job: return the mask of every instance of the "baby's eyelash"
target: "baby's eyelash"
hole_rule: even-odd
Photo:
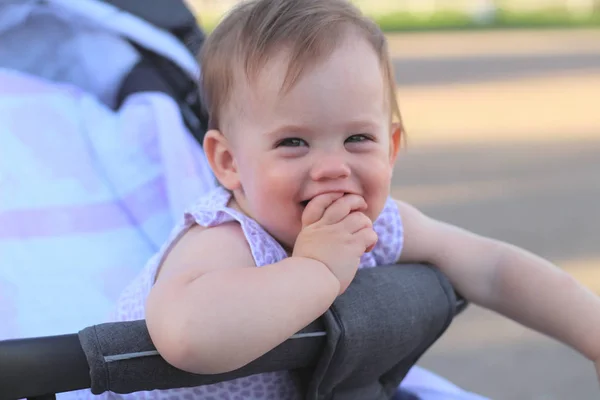
[[[277,142],[275,147],[300,147],[304,145],[308,145],[306,141],[302,139],[293,137],[291,138],[286,138],[281,140]]]
[[[372,136],[371,136],[367,134],[356,134],[349,136],[346,140],[346,142],[357,143],[357,142],[361,142],[369,140],[371,141],[373,140]]]

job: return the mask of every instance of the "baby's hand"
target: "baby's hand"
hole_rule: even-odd
[[[296,241],[292,256],[297,256],[311,258],[322,262],[327,266],[340,282],[340,294],[345,291],[354,277],[358,268],[361,256],[367,251],[371,251],[377,240],[377,236],[372,226],[372,222],[363,212],[367,207],[365,200],[359,195],[345,195],[341,193],[329,193],[317,196],[308,203],[302,215],[302,223],[303,227]]]

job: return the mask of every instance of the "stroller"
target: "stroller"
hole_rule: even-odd
[[[318,320],[270,352],[242,369],[221,375],[194,375],[180,371],[167,364],[154,349],[143,321],[103,324],[118,293],[159,247],[187,203],[216,185],[200,147],[207,124],[197,86],[200,68],[193,56],[201,47],[204,35],[183,0],[50,0],[4,1],[0,8],[0,248],[0,399],[53,399],[55,394],[89,387],[95,395],[108,391],[120,393],[203,385],[258,373],[285,369],[297,371],[309,399],[376,399],[393,397],[400,381],[444,393],[461,400],[461,390],[440,378],[412,367],[466,305],[439,271],[427,264],[361,270],[348,291]]]

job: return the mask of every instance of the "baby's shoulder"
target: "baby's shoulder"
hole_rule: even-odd
[[[212,270],[236,267],[246,267],[255,266],[253,255],[244,233],[239,223],[232,221],[208,227],[195,224],[185,231],[181,235],[173,244],[171,248],[166,252],[157,275],[157,280],[160,276],[175,274],[191,279]]]

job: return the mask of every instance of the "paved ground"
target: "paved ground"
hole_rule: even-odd
[[[572,273],[585,284],[600,293],[600,31],[556,32],[517,31],[509,33],[492,33],[440,35],[432,34],[390,37],[391,47],[395,56],[400,99],[409,133],[409,148],[398,165],[394,187],[396,196],[409,200],[431,215],[487,235],[509,241],[547,257]],[[424,357],[422,364],[463,386],[496,399],[600,399],[600,390],[591,364],[570,349],[482,309],[472,307],[457,319],[446,334]]]

